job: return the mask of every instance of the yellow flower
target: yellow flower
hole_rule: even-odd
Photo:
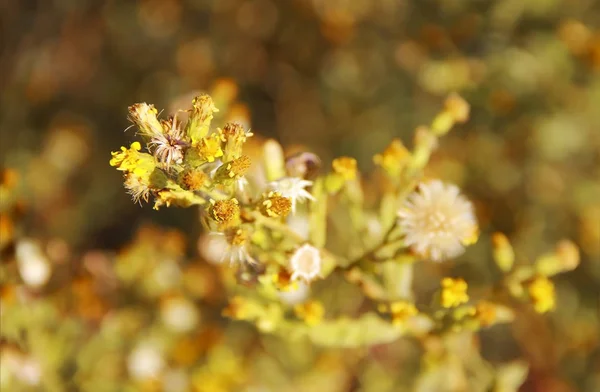
[[[241,124],[233,123],[227,123],[223,129],[219,129],[220,138],[225,144],[224,158],[228,161],[239,158],[242,154],[243,145],[249,137],[254,136],[250,130],[246,131]]]
[[[391,175],[398,175],[410,159],[410,153],[399,139],[394,139],[386,149],[380,154],[375,155],[373,159],[374,163],[380,166]]]
[[[240,214],[240,208],[237,199],[233,198],[234,199],[217,201],[211,200],[212,207],[209,212],[211,217],[217,222],[222,223],[229,222],[233,220],[238,218]]]
[[[284,217],[288,215],[291,210],[291,199],[284,197],[278,192],[270,192],[266,195],[263,195],[263,200],[261,204],[261,213],[268,217]]]
[[[483,327],[491,326],[496,322],[497,318],[497,306],[491,302],[485,301],[481,301],[476,305],[475,310],[475,317]]]
[[[299,286],[298,287],[298,282],[291,280],[291,274],[287,271],[283,269],[271,275],[272,281],[276,288],[280,291],[289,292],[287,291],[297,290]]]
[[[340,157],[333,160],[332,165],[334,172],[340,175],[347,181],[352,180],[356,178],[357,170],[357,161],[353,158],[343,156],[345,157]]]
[[[190,170],[183,173],[181,177],[181,181],[185,186],[188,190],[196,191],[202,189],[208,182],[208,175],[201,170],[198,169],[194,170]]]
[[[464,280],[459,278],[455,279],[451,278],[444,278],[442,281],[441,304],[443,308],[450,308],[455,307],[461,304],[468,302],[469,298],[467,292],[468,285]]]
[[[225,163],[217,169],[215,176],[216,179],[221,179],[225,180],[232,179],[239,179],[244,176],[250,167],[251,161],[249,157],[243,154],[241,157]]]
[[[156,162],[153,156],[149,154],[140,152],[141,146],[139,142],[133,142],[129,149],[121,146],[121,151],[111,152],[112,157],[110,161],[110,165],[115,167],[119,170],[145,177],[150,175],[156,166]]]
[[[400,325],[402,324],[411,317],[417,315],[418,311],[414,304],[406,301],[397,301],[390,304],[390,312],[392,316],[392,321],[393,325]]]
[[[315,325],[319,324],[322,320],[325,312],[323,306],[320,302],[316,301],[310,301],[303,304],[299,304],[294,307],[294,310],[298,318],[304,320],[307,325]]]
[[[555,309],[556,303],[555,287],[552,281],[544,276],[538,276],[529,283],[528,287],[528,291],[535,309],[539,313],[545,313]]]
[[[199,143],[197,147],[200,157],[204,159],[209,162],[214,162],[218,158],[223,156],[223,151],[221,147],[221,140],[218,134],[213,134],[209,136],[202,138]]]
[[[211,97],[205,94],[197,97],[193,100],[188,122],[186,128],[186,132],[191,141],[194,146],[198,144],[208,134],[211,122],[213,118],[213,114],[218,111]]]

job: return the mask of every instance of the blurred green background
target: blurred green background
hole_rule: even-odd
[[[471,105],[471,119],[443,138],[426,174],[459,184],[476,205],[483,237],[455,266],[467,280],[484,283],[491,278],[490,232],[502,231],[510,238],[522,262],[548,250],[561,238],[571,239],[581,247],[582,266],[558,279],[558,312],[546,318],[516,324],[520,351],[535,370],[524,390],[547,391],[600,391],[600,18],[599,0],[148,0],[144,1],[22,0],[0,4],[1,37],[0,74],[0,154],[3,167],[15,169],[22,176],[24,208],[20,232],[45,241],[60,239],[74,252],[84,253],[91,249],[116,250],[130,242],[144,221],[184,230],[188,237],[187,254],[194,254],[199,227],[196,213],[175,209],[154,210],[133,204],[123,189],[121,176],[108,165],[110,152],[134,140],[134,130],[127,131],[127,107],[136,102],[148,102],[169,112],[199,91],[220,92],[231,100],[235,118],[245,121],[259,137],[275,137],[288,151],[311,150],[327,162],[339,155],[354,156],[365,174],[373,169],[372,157],[397,136],[409,146],[415,126],[429,123],[449,92],[459,92]]]

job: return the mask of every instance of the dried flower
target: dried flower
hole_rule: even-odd
[[[292,272],[292,280],[295,280],[299,278],[307,282],[314,280],[320,273],[322,266],[322,262],[319,250],[316,248],[308,244],[304,244],[295,251],[290,260],[290,264]]]
[[[314,182],[295,177],[286,177],[270,183],[270,185],[274,191],[278,192],[281,196],[289,198],[291,201],[291,205],[292,213],[295,214],[297,201],[301,203],[308,199],[314,201],[315,199],[305,188],[312,185]]]
[[[149,148],[154,150],[154,154],[159,161],[165,164],[167,170],[174,163],[179,164],[183,162],[184,148],[188,143],[184,139],[184,135],[182,130],[178,128],[175,116],[166,121],[162,124],[165,129],[165,132],[155,136],[154,135],[148,144]]]
[[[442,281],[441,304],[443,308],[450,308],[455,307],[461,304],[468,302],[469,298],[467,293],[468,285],[464,280],[459,278],[455,279],[451,278],[444,278]]]
[[[271,217],[284,217],[288,215],[291,209],[291,201],[289,198],[283,197],[280,193],[276,192],[269,192],[268,194],[263,196],[263,200],[261,204],[261,213],[266,216]]]
[[[413,192],[398,212],[400,226],[405,235],[404,242],[417,254],[435,261],[441,261],[445,259],[455,257],[463,253],[465,245],[471,244],[476,240],[477,232],[477,225],[473,210],[472,204],[460,194],[459,188],[453,185],[446,185],[437,179],[420,185],[418,192]]]
[[[163,134],[163,128],[157,117],[157,110],[151,105],[144,103],[138,103],[129,107],[129,120],[136,125],[141,135],[148,138],[156,137]]]
[[[334,172],[340,175],[347,181],[352,180],[356,178],[357,170],[357,163],[355,159],[350,157],[340,157],[333,160],[332,165]]]
[[[544,276],[538,276],[531,281],[528,285],[528,291],[535,309],[539,313],[545,313],[555,309],[556,303],[555,287],[552,281]]]
[[[135,203],[141,203],[141,199],[148,203],[149,196],[151,191],[149,185],[148,178],[146,177],[138,176],[132,173],[126,173],[125,178],[124,185],[130,195]]]

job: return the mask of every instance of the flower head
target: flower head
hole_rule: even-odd
[[[261,213],[266,216],[271,217],[283,217],[287,216],[290,211],[291,207],[291,200],[287,198],[276,192],[270,192],[263,196],[263,200],[261,204]]]
[[[373,159],[374,163],[380,166],[391,175],[398,175],[406,164],[410,158],[411,154],[399,139],[394,139],[386,149],[380,154],[375,155]]]
[[[225,143],[224,152],[224,158],[228,161],[239,158],[242,154],[242,147],[249,137],[253,136],[253,133],[249,130],[245,130],[241,124],[235,123],[227,123],[223,129],[219,129],[219,133],[222,141]]]
[[[445,308],[450,308],[455,307],[464,303],[468,302],[469,298],[467,292],[468,286],[466,282],[462,279],[458,278],[459,279],[447,278],[442,279],[441,305]]]
[[[291,279],[294,280],[300,278],[308,282],[314,280],[320,272],[322,267],[322,260],[318,249],[308,244],[305,244],[298,248],[291,258],[290,262],[292,273]]]
[[[298,318],[302,319],[307,325],[312,326],[319,324],[322,320],[325,313],[324,307],[321,302],[315,301],[310,301],[302,304],[298,304],[294,306],[294,311]]]
[[[225,233],[225,237],[228,246],[222,257],[222,260],[229,260],[230,264],[242,263],[255,264],[259,263],[250,254],[248,249],[250,242],[250,234],[248,231],[241,228],[233,228],[227,230]]]
[[[438,180],[434,180],[420,185],[418,191],[411,194],[398,212],[399,222],[405,237],[404,242],[417,254],[435,261],[441,261],[445,259],[455,257],[463,253],[465,246],[475,242],[477,235],[477,224],[472,205],[467,199],[460,195],[458,187],[451,185],[447,185]]]
[[[215,106],[211,97],[205,94],[194,98],[192,103],[192,107],[189,111],[189,117],[186,129],[187,136],[191,139],[193,145],[195,146],[208,134],[210,126],[214,113],[219,111]]]
[[[158,113],[154,106],[144,103],[138,103],[129,107],[129,120],[136,125],[141,135],[151,138],[163,134],[163,129],[157,117]]]
[[[342,176],[346,181],[352,180],[356,178],[357,170],[357,162],[354,158],[343,156],[345,157],[340,157],[333,160],[332,165],[334,172]]]
[[[295,177],[286,177],[273,182],[269,185],[282,196],[291,199],[291,207],[292,213],[295,213],[297,202],[302,202],[307,199],[314,201],[315,199],[305,188],[312,185],[314,182]]]
[[[138,142],[133,142],[129,149],[121,146],[121,151],[115,152],[111,152],[112,157],[110,161],[110,165],[117,168],[117,170],[128,172],[140,176],[148,176],[155,170],[155,160],[153,156],[149,154],[141,152],[141,144]]]
[[[539,313],[545,313],[554,309],[556,305],[556,300],[555,287],[552,281],[544,276],[538,276],[529,283],[528,287],[528,291],[535,309]]]
[[[405,323],[409,319],[414,316],[418,314],[418,310],[413,303],[404,300],[401,300],[393,302],[388,306],[383,304],[378,307],[382,313],[390,313],[392,318],[392,324],[397,326]]]
[[[159,161],[165,164],[168,169],[172,163],[180,164],[183,160],[184,148],[188,143],[184,139],[184,132],[178,127],[175,116],[166,121],[162,122],[164,133],[153,136],[148,145],[148,147],[154,149],[154,154]]]
[[[130,195],[135,203],[141,203],[141,199],[148,203],[149,196],[151,191],[146,177],[138,176],[132,173],[128,173],[125,177],[124,185]]]
[[[216,222],[223,223],[229,222],[239,217],[240,213],[240,208],[237,199],[234,198],[229,200],[221,200],[217,201],[211,200],[211,207],[209,211],[210,215]]]
[[[197,147],[199,155],[205,160],[209,162],[214,162],[218,158],[223,156],[223,151],[221,147],[221,140],[216,133],[209,136],[200,139],[199,143]]]

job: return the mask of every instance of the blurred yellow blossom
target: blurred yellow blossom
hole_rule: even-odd
[[[469,298],[467,293],[468,285],[463,279],[459,278],[455,279],[447,277],[442,280],[441,305],[445,308],[450,308],[455,307],[464,303],[468,302]]]
[[[303,320],[309,325],[315,325],[319,324],[322,320],[325,313],[325,309],[321,303],[317,301],[309,301],[305,303],[299,304],[294,306],[294,310],[298,318]]]
[[[556,303],[556,298],[555,287],[552,281],[544,276],[538,276],[531,281],[528,285],[528,291],[535,309],[539,313],[545,313],[555,309]]]

